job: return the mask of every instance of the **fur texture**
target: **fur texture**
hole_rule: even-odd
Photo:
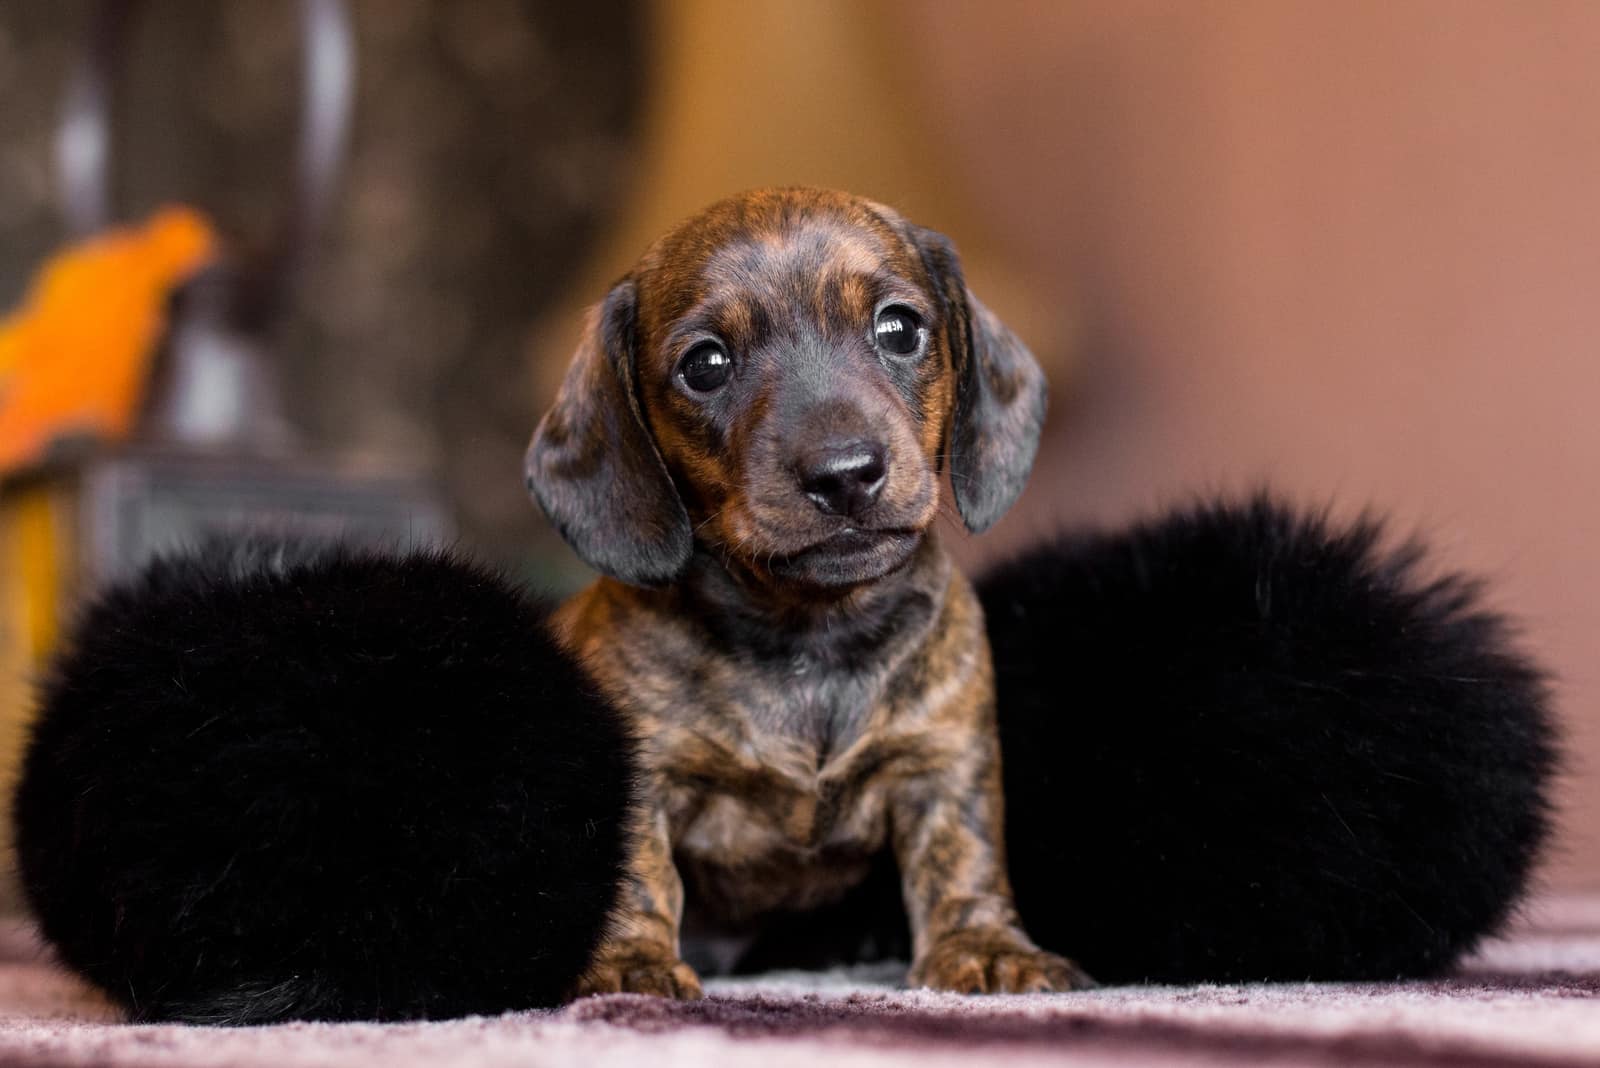
[[[134,1019],[239,1024],[298,1018],[386,1020],[493,1012],[558,1003],[590,960],[618,891],[632,789],[632,744],[618,716],[595,696],[545,631],[545,609],[483,570],[440,553],[379,556],[341,549],[254,541],[160,561],[90,606],[48,683],[19,789],[15,817],[23,881],[44,932],[64,960],[125,1005]]]
[[[899,865],[914,934],[910,981],[961,992],[1020,993],[1082,984],[1070,962],[1040,951],[1018,926],[1002,858],[1001,791],[992,681],[978,600],[937,539],[941,476],[947,471],[961,520],[975,533],[993,523],[1019,493],[1036,451],[1046,402],[1044,377],[1028,348],[970,293],[951,242],[868,200],[822,189],[757,189],[717,203],[664,236],[612,290],[579,345],[563,387],[532,440],[525,470],[533,494],[576,551],[605,575],[562,606],[554,624],[603,689],[640,726],[646,815],[617,927],[583,987],[590,991],[698,996],[700,981],[681,955],[680,923],[701,917],[741,933],[775,913],[808,910],[845,895],[885,852]]]
[[[1557,740],[1539,671],[1515,647],[1502,620],[1482,609],[1475,584],[1458,576],[1424,577],[1415,546],[1388,551],[1370,521],[1346,527],[1259,498],[1243,505],[1193,508],[1121,533],[1064,538],[1020,556],[979,583],[996,664],[1011,869],[1022,920],[1043,946],[1072,956],[1102,982],[1393,978],[1438,973],[1501,923],[1518,900],[1546,837]]]

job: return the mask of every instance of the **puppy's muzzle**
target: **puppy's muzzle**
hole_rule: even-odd
[[[803,451],[796,460],[795,471],[802,492],[824,515],[861,519],[879,498],[886,481],[887,465],[885,448],[878,442],[859,440],[826,443]]]

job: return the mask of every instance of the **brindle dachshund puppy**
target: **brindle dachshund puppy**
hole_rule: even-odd
[[[1068,960],[1040,950],[1019,927],[1004,860],[1000,778],[990,660],[978,603],[933,534],[946,463],[957,509],[971,531],[988,529],[1019,494],[1034,457],[1045,405],[1045,382],[1029,351],[968,291],[950,241],[866,200],[827,191],[779,188],[722,201],[660,240],[597,309],[552,410],[541,421],[527,456],[527,485],[577,553],[605,575],[559,611],[556,626],[610,696],[633,713],[644,741],[646,812],[616,930],[580,989],[698,997],[699,980],[678,952],[685,882],[696,900],[727,923],[828,903],[857,883],[887,846],[898,864],[913,935],[912,984],[966,992],[1060,991],[1088,982]]]

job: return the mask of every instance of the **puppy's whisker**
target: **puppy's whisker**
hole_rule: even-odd
[[[970,484],[977,481],[974,477],[955,470],[953,463],[953,454],[946,452],[938,455],[937,461],[941,468],[946,472],[953,483],[959,480]]]
[[[727,511],[727,506],[716,510],[700,523],[694,526],[693,533],[697,534],[705,527],[721,517]]]

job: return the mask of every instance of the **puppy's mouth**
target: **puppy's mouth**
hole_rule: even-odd
[[[824,587],[856,585],[883,577],[903,566],[921,541],[923,529],[910,527],[873,529],[847,526],[798,551],[774,557],[768,565],[772,575],[786,580]]]

